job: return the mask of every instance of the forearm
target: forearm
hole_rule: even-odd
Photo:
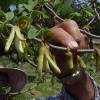
[[[74,78],[73,76],[73,80],[69,80],[65,78],[64,79],[62,82],[66,91],[69,92],[72,97],[76,100],[93,100],[94,96],[94,90],[93,83],[90,78],[85,72],[86,71],[81,71],[80,76],[79,75],[78,79],[74,80]]]

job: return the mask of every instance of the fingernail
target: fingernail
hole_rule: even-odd
[[[78,46],[77,42],[73,41],[71,41],[71,43],[73,46],[73,47],[77,48]]]
[[[72,44],[70,42],[68,45],[72,50],[74,48]]]
[[[78,46],[77,42],[73,41],[72,40],[69,44],[69,47],[72,48],[77,48]]]

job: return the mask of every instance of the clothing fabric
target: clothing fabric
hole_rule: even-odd
[[[59,92],[61,93],[56,96],[50,96],[46,98],[35,98],[31,100],[74,100],[65,90],[63,87],[62,90],[63,91]],[[88,73],[87,73],[90,77],[93,83],[95,92],[94,97],[94,99],[92,100],[99,100],[100,98],[100,87]]]

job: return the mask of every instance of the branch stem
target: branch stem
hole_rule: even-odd
[[[58,50],[67,51],[67,48],[59,46],[54,45],[50,43],[47,44],[50,46],[50,47]],[[77,52],[80,53],[92,53],[96,50],[94,49],[77,49]],[[41,39],[37,38],[33,38],[34,40],[41,43],[43,41]],[[99,51],[100,51],[100,50],[99,49]]]

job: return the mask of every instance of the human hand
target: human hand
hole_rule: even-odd
[[[75,70],[72,69],[69,69],[69,66],[66,64],[69,62],[65,60],[67,60],[66,57],[65,51],[63,51],[56,49],[51,49],[52,52],[55,56],[57,63],[57,64],[61,71],[61,74],[56,76],[59,78],[61,78],[63,85],[65,89],[68,92],[76,99],[74,100],[92,100],[90,99],[94,97],[94,91],[93,82],[91,82],[91,80],[89,76],[84,72],[86,71],[79,70],[81,71],[77,71],[80,72],[81,73],[77,76],[78,78],[77,80],[74,76],[73,78],[71,77],[74,72],[76,70],[77,70],[77,64],[75,64],[77,59],[77,58],[74,57],[75,56],[77,57],[77,55],[72,56],[75,58],[73,58],[73,59]],[[80,32],[79,28],[76,22],[72,20],[68,19],[70,20],[67,20],[58,25],[55,26],[51,28],[51,32],[53,33],[53,43],[56,43],[56,45],[60,45],[65,47],[69,47],[70,49],[76,49],[80,48],[81,49],[88,48],[88,40],[86,36]],[[73,51],[75,50],[71,50]]]
[[[61,45],[65,47],[70,47],[68,48],[73,49],[82,48],[80,49],[88,48],[88,40],[86,36],[87,35],[85,35],[81,33],[79,28],[77,24],[74,20],[68,19],[70,20],[67,20],[51,28],[50,30],[53,34],[52,40],[53,42],[54,43],[61,46]],[[52,49],[52,52],[55,56],[57,63],[61,70],[62,74],[68,73],[69,74],[72,72],[68,70],[68,66],[66,64],[66,56],[64,51],[63,51]]]
[[[76,48],[80,48],[83,49],[88,47],[88,41],[87,36],[81,33],[79,28],[77,24],[74,20],[69,19],[51,28],[50,30],[53,34],[53,38],[51,39],[56,43],[58,43],[66,47],[70,47],[72,49]]]

